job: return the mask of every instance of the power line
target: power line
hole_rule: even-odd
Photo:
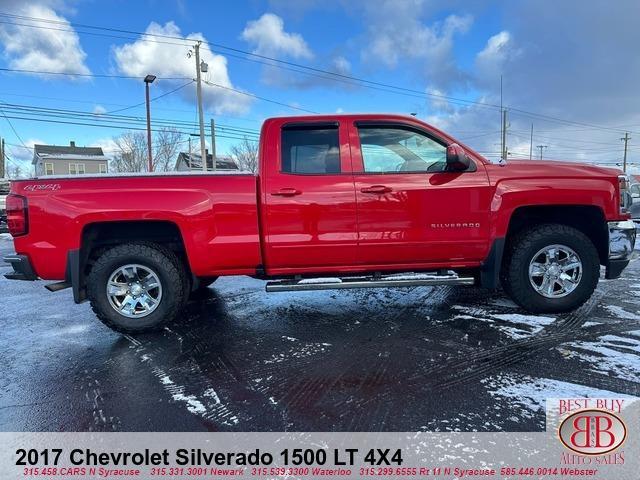
[[[224,86],[205,80],[202,81],[208,85],[228,90],[233,91],[240,94],[255,98],[260,100],[279,105],[289,108],[313,114],[318,114],[319,112],[314,111],[303,108],[298,107],[281,102],[273,100],[253,94],[236,89],[231,87]]]
[[[4,117],[9,125],[11,129],[22,145],[26,147],[26,146],[23,140],[14,127],[8,116],[7,116],[2,108],[0,108],[0,112]]]
[[[103,128],[109,128],[121,130],[133,130],[146,131],[146,128],[133,126],[125,126],[114,124],[96,124],[85,122],[81,122],[61,120],[47,120],[39,118],[14,116],[5,116],[5,118],[12,119],[23,120],[56,124],[76,125]],[[238,140],[242,140],[246,138],[246,134],[242,136],[238,135],[221,135],[217,134],[216,137]],[[186,135],[190,135],[190,133],[184,130],[174,129],[177,132]],[[153,132],[158,132],[163,130],[161,129],[152,129]]]
[[[13,73],[20,73],[50,75],[70,76],[79,77],[102,78],[136,79],[139,80],[141,77],[135,76],[108,74],[99,74],[75,72],[59,72],[38,70],[20,69],[14,69],[2,67],[0,71],[3,71]],[[158,79],[165,80],[185,80],[190,78],[188,77],[158,77]]]
[[[190,81],[174,89],[157,96],[150,99],[150,103],[154,101],[167,96],[180,90],[194,82],[191,79]],[[140,103],[126,107],[114,110],[109,111],[103,113],[109,114],[113,114],[113,113],[125,111],[130,109],[138,107],[145,104],[145,102],[140,102]]]
[[[496,105],[439,94],[431,93],[391,84],[376,81],[301,64],[259,54],[217,43],[202,40],[204,44],[227,51],[239,53],[251,58],[244,58],[245,60],[256,61],[256,59],[267,60],[267,64],[280,68],[284,65],[305,70],[314,74],[320,74],[321,78],[330,79],[339,79],[355,81],[362,86],[377,86],[417,94],[422,98],[429,97],[441,99],[453,102],[461,102],[465,104],[473,104],[493,108],[500,108]],[[164,43],[153,39],[158,38],[176,40],[186,43],[174,44],[181,46],[190,46],[193,42],[201,40],[184,38],[170,35],[158,34],[83,24],[72,22],[64,22],[35,17],[23,16],[5,13],[0,13],[0,16],[15,18],[48,24],[69,25],[78,28],[85,28],[136,35],[149,38],[138,38],[122,37],[123,39],[136,41],[140,40],[158,43]],[[45,29],[50,28],[37,25],[17,24],[22,26]],[[66,29],[70,33],[78,33],[91,34],[93,33]],[[265,63],[261,61],[257,63]]]
[[[140,117],[125,115],[118,115],[107,113],[101,114],[75,110],[45,107],[41,107],[30,105],[9,103],[0,101],[6,111],[14,114],[27,115],[35,115],[53,118],[74,119],[90,119],[94,121],[110,120],[111,122],[140,124],[144,123],[144,119]],[[258,130],[244,128],[223,124],[219,124],[220,130],[225,131],[247,134],[253,136],[260,135]],[[189,127],[194,126],[192,122],[180,120],[157,118],[154,123],[165,126],[184,126]]]
[[[476,101],[445,95],[429,93],[400,86],[322,69],[259,54],[217,43],[202,40],[204,44],[227,51],[240,53],[250,58],[237,57],[245,60],[262,62],[255,59],[268,60],[266,64],[280,68],[285,66],[298,68],[297,72],[314,74],[322,78],[332,80],[348,80],[366,88],[384,87],[391,90],[383,90],[392,93],[410,93],[422,98],[427,97],[438,98],[456,104],[476,105],[491,108],[500,108],[500,106],[485,102]],[[173,43],[174,45],[187,46],[194,41],[199,40],[167,35],[150,33],[62,21],[4,13],[0,13],[2,17],[14,18],[36,22],[59,25],[137,35],[143,38],[120,37],[113,35],[104,35],[110,37],[123,38],[127,40],[167,43],[152,39],[159,38],[179,41],[184,43]],[[525,116],[542,119],[546,121],[572,125],[583,126],[593,129],[622,132],[621,128],[609,127],[584,122],[574,121],[528,111],[514,107],[509,107],[513,112]],[[94,32],[88,32],[65,29],[56,29],[39,25],[21,24],[14,22],[5,22],[27,27],[49,29],[64,31],[71,33],[94,34],[99,35]],[[41,73],[60,74],[57,72],[42,72],[26,71],[26,73]],[[76,76],[93,76],[85,74]],[[119,78],[127,78],[125,75]],[[229,57],[233,55],[226,53]]]
[[[323,69],[263,55],[218,43],[201,40],[204,44],[227,51],[239,53],[250,58],[243,58],[250,61],[267,60],[267,64],[281,68],[285,66],[292,67],[316,74],[320,74],[321,78],[334,80],[339,79],[353,81],[364,87],[381,87],[392,89],[391,93],[403,92],[417,94],[421,97],[429,97],[442,99],[452,103],[458,102],[492,108],[501,108],[501,106],[486,102],[476,101],[445,95],[431,93],[387,83],[374,81],[364,78]],[[128,40],[140,40],[161,43],[157,38],[182,42],[175,45],[186,46],[198,40],[180,37],[173,35],[155,34],[143,32],[64,21],[59,21],[37,17],[25,16],[6,13],[0,13],[0,16],[15,19],[87,29],[105,31],[139,36],[145,38],[138,38],[122,37]],[[593,129],[623,132],[621,128],[603,126],[584,122],[574,121],[537,113],[509,106],[510,110],[522,115],[546,120],[546,121],[587,127]],[[76,31],[67,29],[70,33],[95,34],[95,32]],[[41,28],[52,28],[37,25],[19,24],[26,27]]]

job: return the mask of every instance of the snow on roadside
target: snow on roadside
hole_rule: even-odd
[[[640,378],[640,341],[631,338],[608,335],[595,342],[577,341],[564,346],[571,349],[569,357],[575,357],[589,364],[589,370],[595,373],[617,378],[637,383]]]
[[[11,241],[12,239],[12,237],[10,233],[0,233],[0,240]]]
[[[608,310],[611,314],[618,318],[633,320],[640,320],[640,315],[635,314],[627,311],[621,307],[614,305],[605,305],[604,308]]]
[[[454,305],[453,308],[467,315],[457,315],[453,318],[467,318],[479,320],[491,324],[514,339],[519,339],[531,336],[541,331],[544,327],[553,323],[557,319],[554,317],[535,315],[529,315],[513,313],[503,314],[491,313],[479,307],[470,307]]]
[[[545,378],[535,378],[527,375],[499,374],[480,381],[486,385],[489,394],[493,397],[502,397],[511,402],[518,404],[527,409],[521,413],[524,418],[531,418],[545,409],[547,399],[552,398],[622,398],[636,401],[637,397],[587,386]]]

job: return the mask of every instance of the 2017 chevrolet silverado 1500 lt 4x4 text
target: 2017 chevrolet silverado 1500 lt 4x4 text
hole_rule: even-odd
[[[260,174],[231,174],[53,177],[13,181],[7,202],[8,220],[17,253],[4,259],[15,269],[7,278],[27,280],[43,279],[60,280],[46,287],[52,291],[71,286],[76,303],[88,299],[100,321],[120,332],[139,332],[156,328],[178,316],[190,293],[225,275],[247,275],[267,280],[266,291],[457,284],[496,288],[499,284],[522,308],[534,312],[561,312],[575,309],[589,298],[599,281],[601,264],[606,268],[606,278],[616,278],[627,265],[635,244],[635,229],[628,212],[630,201],[628,179],[617,170],[573,163],[514,161],[505,166],[494,164],[443,132],[412,117],[367,114],[274,118],[263,123],[259,150]]]

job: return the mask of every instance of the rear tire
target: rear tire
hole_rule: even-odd
[[[533,313],[561,313],[576,309],[589,299],[596,287],[600,276],[600,265],[598,252],[589,238],[579,230],[562,224],[543,224],[532,227],[521,232],[509,243],[503,264],[501,278],[502,285],[505,291],[518,305]]]
[[[132,334],[158,330],[176,318],[186,302],[190,285],[183,264],[173,252],[160,245],[149,243],[127,243],[105,250],[95,262],[87,279],[87,293],[93,310],[100,321],[115,331]]]

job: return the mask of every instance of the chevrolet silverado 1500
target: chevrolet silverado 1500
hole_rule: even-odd
[[[139,332],[156,328],[177,317],[191,292],[227,275],[247,275],[266,280],[267,292],[372,287],[401,287],[441,284],[475,285],[491,289],[501,286],[524,309],[534,312],[565,312],[576,308],[588,299],[599,281],[601,264],[607,278],[617,278],[628,263],[635,244],[635,229],[628,212],[630,199],[628,179],[617,170],[568,162],[512,161],[505,165],[494,164],[445,133],[412,117],[368,114],[273,118],[263,124],[259,151],[259,174],[175,174],[118,177],[113,175],[64,177],[51,176],[14,181],[7,199],[8,221],[17,253],[4,259],[15,269],[5,277],[24,280],[59,280],[46,286],[51,291],[71,287],[76,303],[88,299],[100,321],[120,332]]]

